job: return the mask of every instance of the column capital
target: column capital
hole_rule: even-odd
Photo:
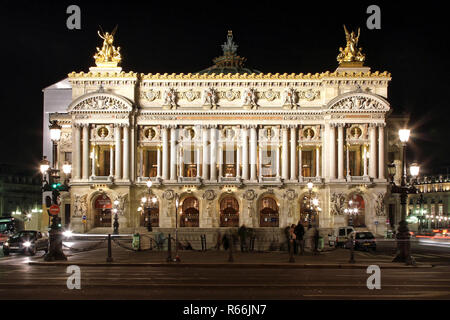
[[[80,123],[75,123],[74,122],[73,127],[79,129],[77,128],[82,128],[84,124]]]
[[[370,123],[368,124],[369,128],[375,128],[379,125],[376,123]]]
[[[384,128],[386,125],[386,123],[377,123],[377,127]]]
[[[344,128],[346,125],[346,123],[338,123],[335,125],[339,128]]]

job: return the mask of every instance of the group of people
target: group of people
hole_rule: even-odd
[[[303,225],[300,220],[297,225],[293,224],[289,227],[287,237],[288,235],[288,250],[291,251],[291,244],[293,247],[293,253],[303,255],[304,253],[304,243],[305,229]],[[318,228],[314,227],[313,244],[313,253],[314,255],[318,254],[319,242],[320,235]]]

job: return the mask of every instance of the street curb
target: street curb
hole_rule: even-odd
[[[64,266],[75,265],[79,266],[102,267],[108,266],[113,267],[191,267],[214,268],[275,268],[298,269],[306,269],[310,268],[321,269],[366,269],[370,265],[376,265],[380,267],[380,269],[394,269],[427,268],[434,267],[428,264],[414,266],[400,265],[388,265],[372,263],[370,264],[304,264],[272,263],[185,263],[181,262],[157,263],[117,263],[113,262],[109,263],[105,263],[67,262],[35,262],[29,261],[28,265],[47,266]]]

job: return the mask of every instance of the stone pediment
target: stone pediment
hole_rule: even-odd
[[[82,96],[78,98],[71,103],[68,108],[68,113],[85,112],[131,112],[133,109],[133,103],[125,97],[109,93],[98,92],[94,92]]]
[[[388,101],[382,97],[374,94],[359,92],[350,92],[339,96],[331,100],[327,105],[327,110],[333,112],[388,112],[390,109],[390,105]]]

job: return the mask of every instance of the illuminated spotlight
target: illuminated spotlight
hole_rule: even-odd
[[[29,241],[25,241],[23,244],[23,246],[27,248],[31,246],[31,242]]]

